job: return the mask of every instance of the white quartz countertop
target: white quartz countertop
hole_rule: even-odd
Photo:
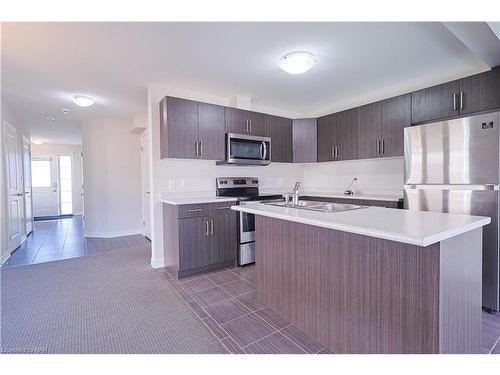
[[[403,198],[402,195],[394,194],[365,194],[361,193],[361,194],[356,193],[353,195],[346,195],[342,193],[328,192],[309,191],[305,190],[307,191],[303,191],[298,195],[302,196],[321,197],[333,198],[354,199],[364,200],[385,201],[398,201]]]
[[[255,203],[242,206],[232,206],[233,210],[310,225],[363,235],[399,242],[420,246],[427,246],[489,224],[492,220],[487,217],[415,211],[375,207],[371,207],[348,211],[326,213],[301,209],[281,207]]]
[[[233,197],[219,197],[215,195],[203,194],[197,195],[184,196],[180,195],[181,196],[174,195],[162,194],[160,198],[160,202],[175,205],[199,204],[206,203],[231,202],[237,201],[237,199]]]

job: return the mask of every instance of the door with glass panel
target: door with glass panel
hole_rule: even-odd
[[[59,216],[58,169],[58,161],[57,157],[37,157],[32,159],[31,163],[32,177],[32,190],[33,212],[33,217]]]
[[[73,214],[72,183],[72,156],[68,155],[59,155],[58,158],[59,193],[59,197],[60,215],[68,215]]]

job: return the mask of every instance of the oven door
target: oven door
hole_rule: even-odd
[[[232,133],[227,133],[227,141],[226,150],[227,148],[226,162],[232,164],[268,165],[271,160],[271,139],[267,137],[262,137],[236,134]]]
[[[245,243],[255,241],[255,215],[243,212],[239,212],[240,220],[240,243]]]

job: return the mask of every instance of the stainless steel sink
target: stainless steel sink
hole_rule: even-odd
[[[284,207],[301,209],[314,211],[327,212],[325,213],[353,210],[359,209],[366,208],[366,206],[338,203],[331,203],[316,201],[312,201],[300,200],[297,205],[286,204],[284,201],[276,202],[267,202],[263,204]]]

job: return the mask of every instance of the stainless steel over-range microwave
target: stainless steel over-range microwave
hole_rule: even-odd
[[[271,161],[271,138],[258,136],[230,133],[226,133],[226,160],[221,163],[228,164],[260,165],[268,165]]]

